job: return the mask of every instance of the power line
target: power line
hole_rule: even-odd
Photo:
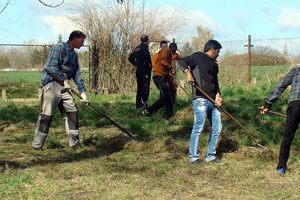
[[[42,0],[38,0],[40,3],[48,7],[55,8],[63,4],[64,2],[64,0],[62,0],[62,2],[56,5],[52,5],[44,3]]]
[[[10,1],[11,0],[8,0],[6,4],[0,12],[0,14],[5,10],[8,5]]]

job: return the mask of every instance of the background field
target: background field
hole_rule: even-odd
[[[300,199],[300,180],[300,158],[299,154],[300,142],[298,133],[294,139],[289,164],[289,171],[283,176],[276,174],[275,170],[284,124],[284,118],[272,115],[259,115],[255,108],[261,106],[277,81],[285,75],[291,67],[285,66],[275,67],[252,67],[252,83],[246,83],[247,68],[235,67],[220,68],[219,76],[222,94],[224,101],[224,108],[238,119],[266,148],[264,149],[253,148],[253,144],[246,134],[224,115],[222,115],[223,123],[222,139],[219,145],[218,154],[222,157],[223,163],[219,164],[205,164],[201,166],[196,166],[188,164],[188,150],[189,138],[193,123],[193,112],[191,106],[191,97],[179,90],[178,100],[176,106],[177,112],[174,118],[168,121],[162,119],[163,110],[150,117],[142,116],[140,112],[135,110],[135,94],[117,95],[90,95],[91,102],[110,117],[144,141],[140,143],[136,143],[96,113],[78,102],[81,137],[83,148],[75,151],[68,148],[68,142],[61,116],[57,110],[43,151],[32,151],[30,147],[39,110],[39,103],[14,103],[0,102],[0,193],[1,199]],[[22,88],[25,94],[39,87],[39,75],[29,76],[32,72],[25,73],[30,81],[20,80],[14,83],[12,77],[4,75],[0,72],[1,87],[20,87],[20,81],[27,85],[33,84],[31,89],[27,86]],[[271,108],[275,111],[285,113],[289,91],[286,91],[278,101]],[[204,157],[211,128],[207,125],[200,140],[201,160]],[[158,96],[156,88],[152,86],[149,103],[152,104]],[[9,81],[3,81],[5,77],[9,77]],[[184,76],[178,71],[179,78]],[[189,91],[189,86],[185,87]]]

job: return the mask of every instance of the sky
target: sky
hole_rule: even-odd
[[[217,0],[210,1],[206,0],[147,0],[145,6],[151,8],[159,7],[168,13],[172,10],[176,10],[185,16],[188,20],[185,29],[186,31],[182,33],[187,39],[196,34],[196,26],[200,25],[211,29],[216,39],[221,41],[228,40],[246,40],[249,34],[254,38],[259,39],[288,38],[295,38],[300,37],[300,1],[296,0]],[[60,33],[65,41],[74,28],[67,18],[69,4],[76,0],[65,0],[64,4],[57,8],[51,8],[44,6],[37,0],[11,0],[10,4],[0,15],[0,44],[22,44],[31,41],[41,44],[55,43]],[[53,4],[61,2],[61,0],[44,0],[44,2]],[[5,0],[0,0],[0,11],[7,1]],[[138,5],[144,0],[135,0]],[[104,0],[94,0],[95,2],[99,1],[100,3]],[[107,0],[111,2],[117,0]]]

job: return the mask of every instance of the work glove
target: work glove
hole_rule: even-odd
[[[173,68],[172,67],[171,74],[171,75],[175,75],[176,74],[176,70]]]
[[[82,93],[81,94],[81,98],[82,96],[81,102],[85,103],[89,103],[87,94],[88,93],[84,92]]]
[[[68,90],[71,89],[70,81],[67,79],[65,79],[64,82],[64,89]]]

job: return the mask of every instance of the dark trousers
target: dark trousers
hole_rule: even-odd
[[[149,71],[136,71],[137,86],[136,103],[136,108],[141,108],[143,109],[147,107],[147,103],[149,95],[150,85],[151,71],[147,70]]]
[[[281,145],[280,149],[279,162],[277,168],[278,169],[282,168],[285,169],[287,168],[287,162],[289,157],[291,144],[295,135],[295,133],[298,127],[300,120],[300,106],[294,106],[287,109],[287,117],[285,127],[284,136]]]
[[[156,112],[163,106],[165,106],[166,110],[166,113],[168,117],[172,116],[173,112],[173,96],[174,92],[173,91],[170,87],[166,77],[162,76],[153,76],[153,80],[157,88],[159,89],[160,93],[160,98],[149,108],[149,112],[152,113]]]

